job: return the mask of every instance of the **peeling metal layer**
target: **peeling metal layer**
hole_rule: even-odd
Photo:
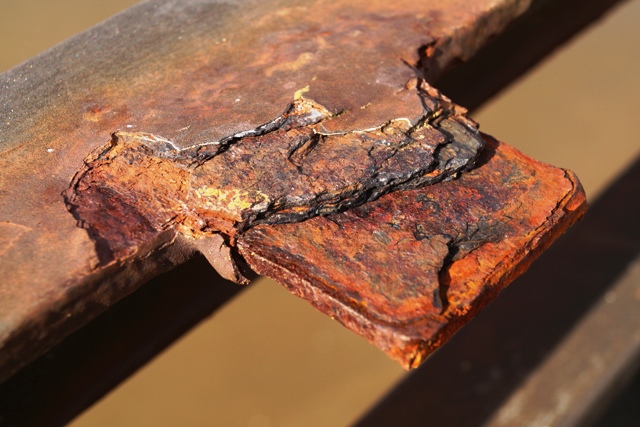
[[[443,109],[438,99],[428,96],[435,91],[423,82],[424,90],[414,88],[414,95],[428,105],[419,117],[387,119],[373,129],[326,133],[326,129],[336,117],[323,107],[298,95],[283,115],[255,130],[245,131],[214,143],[205,143],[182,149],[166,139],[143,133],[113,133],[111,142],[99,148],[85,160],[85,166],[78,172],[65,196],[70,211],[95,242],[101,265],[107,265],[138,252],[139,247],[164,230],[175,228],[187,236],[200,240],[220,236],[231,246],[235,245],[236,235],[257,224],[274,224],[303,221],[316,216],[340,212],[378,198],[391,191],[418,187],[451,179],[460,173],[471,169],[483,145],[474,123],[452,109]],[[228,266],[216,261],[216,268],[234,273],[221,275],[232,280],[243,281],[231,253]]]
[[[433,77],[457,59],[469,58],[492,34],[496,34],[529,6],[529,1],[510,0],[399,2],[366,1],[337,2],[180,1],[161,0],[145,2],[0,76],[0,243],[0,278],[0,378],[4,378],[139,286],[142,281],[201,250],[223,263],[231,256],[215,241],[206,249],[198,249],[196,239],[185,239],[172,228],[159,231],[154,238],[124,243],[125,249],[109,261],[95,243],[94,236],[69,213],[63,195],[86,157],[112,138],[135,140],[141,133],[160,136],[182,150],[193,144],[224,142],[226,137],[257,129],[281,116],[298,90],[308,88],[303,97],[321,106],[334,117],[322,121],[322,134],[336,134],[373,129],[396,118],[420,118],[428,107],[415,90],[424,74]],[[248,142],[253,135],[245,134],[241,140]]]
[[[295,294],[309,301],[319,309],[368,339],[407,368],[416,367],[514,278],[527,268],[537,255],[583,214],[586,204],[580,184],[572,173],[536,162],[508,146],[487,137],[487,146],[479,160],[480,166],[452,181],[408,191],[398,191],[346,212],[312,219],[304,223],[254,227],[239,238],[241,253],[257,272],[277,279]]]

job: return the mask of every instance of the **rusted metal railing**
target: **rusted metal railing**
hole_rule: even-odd
[[[211,273],[200,253],[227,279],[246,283],[256,271],[270,276],[381,348],[405,367],[415,367],[482,308],[585,212],[584,195],[574,174],[538,163],[479,131],[465,111],[428,83],[438,79],[447,87],[462,81],[455,95],[475,106],[532,64],[519,62],[511,69],[473,82],[467,76],[486,68],[503,49],[521,52],[536,42],[527,29],[551,11],[567,13],[570,2],[508,0],[469,2],[451,0],[443,2],[344,2],[283,5],[248,1],[234,6],[216,3],[148,1],[1,76],[0,239],[0,270],[6,279],[0,286],[0,376],[5,379],[68,336],[67,341],[3,385],[0,395],[12,395],[63,359],[69,365],[57,373],[75,377],[69,389],[84,390],[61,406],[47,401],[46,386],[24,403],[40,402],[41,413],[28,416],[66,421],[240,289],[226,284],[215,291],[196,278]],[[615,2],[590,2],[588,12],[542,42],[528,60],[534,61]],[[106,346],[125,335],[132,346],[142,338],[151,345],[140,352],[128,350],[89,361],[85,340]],[[164,293],[173,295],[170,301],[151,303],[157,322],[131,327],[141,315],[137,307]],[[468,65],[451,72],[452,63],[468,59],[526,10],[527,14]],[[175,275],[193,274],[189,288],[176,291]],[[128,324],[125,332],[107,320],[84,326],[108,308],[104,318]],[[136,288],[153,277],[176,268],[152,287]],[[27,413],[19,404],[12,410],[18,419]]]

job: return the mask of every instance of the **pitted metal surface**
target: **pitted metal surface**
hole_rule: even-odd
[[[0,276],[0,377],[5,377],[150,278],[180,263],[200,249],[231,278],[242,280],[240,269],[227,268],[237,255],[222,248],[221,242],[233,247],[240,233],[280,223],[311,224],[314,216],[331,214],[373,202],[383,195],[455,177],[472,166],[482,144],[464,112],[426,83],[454,61],[467,58],[527,8],[530,2],[513,0],[467,2],[460,0],[429,2],[264,2],[172,1],[147,1],[0,76]],[[141,193],[129,174],[142,171],[148,165],[147,187],[157,187],[156,193]],[[294,112],[300,106],[317,108],[313,114]],[[422,242],[429,240],[420,228],[411,231]],[[211,247],[203,249],[202,232],[211,238]],[[454,149],[458,143],[474,146],[469,152]],[[242,168],[230,168],[232,155]],[[282,182],[296,183],[293,190],[282,187]],[[275,179],[250,176],[259,171]],[[274,178],[279,174],[289,175],[284,181]]]

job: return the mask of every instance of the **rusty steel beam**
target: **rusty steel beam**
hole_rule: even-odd
[[[467,113],[427,83],[455,60],[464,60],[527,8],[530,2],[512,0],[467,2],[454,0],[435,2],[264,3],[248,1],[232,5],[210,1],[148,1],[0,76],[0,221],[0,275],[0,378],[5,378],[153,276],[177,266],[201,251],[225,277],[243,282],[251,268],[271,275],[324,311],[371,340],[407,367],[416,366],[532,261],[534,257],[584,212],[584,194],[572,173],[539,164],[488,137],[480,135]],[[377,274],[375,269],[403,256],[421,281],[417,287],[410,276]],[[365,252],[343,248],[343,226],[361,240]],[[355,267],[369,276],[344,284]],[[438,224],[429,208],[447,212]],[[305,248],[306,260],[290,262]],[[407,212],[395,219],[389,208]]]

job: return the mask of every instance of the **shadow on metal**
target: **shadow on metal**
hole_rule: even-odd
[[[65,424],[150,360],[200,321],[207,317],[246,287],[240,286],[222,279],[202,256],[198,256],[173,270],[152,280],[128,297],[119,302],[79,331],[71,335],[47,353],[0,385],[0,426],[56,426]]]

